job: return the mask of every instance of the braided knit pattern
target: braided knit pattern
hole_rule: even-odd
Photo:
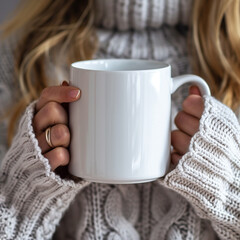
[[[19,129],[11,147],[2,161],[0,172],[0,239],[50,239],[55,229],[55,227],[61,218],[63,213],[79,190],[90,183],[83,181],[77,184],[71,180],[64,180],[51,171],[49,163],[47,159],[43,157],[36,138],[31,124],[35,105],[34,101],[27,109],[19,124]]]
[[[178,192],[191,202],[197,214],[202,218],[210,219],[213,227],[222,239],[240,239],[240,220],[239,216],[240,202],[240,131],[239,123],[234,113],[227,107],[211,97],[205,97],[205,109],[201,119],[199,132],[195,134],[191,141],[189,151],[180,161],[176,168],[165,177],[164,180],[160,180],[164,185]]]
[[[240,149],[239,124],[233,112],[229,109],[211,97],[204,97],[205,109],[200,122],[200,129],[192,139],[189,151],[180,161],[177,167],[170,172],[163,178],[150,183],[131,185],[117,185],[90,183],[85,181],[76,182],[66,179],[62,179],[51,170],[48,160],[42,154],[32,128],[32,120],[34,112],[35,101],[27,108],[21,119],[18,130],[11,147],[7,150],[6,139],[6,123],[0,123],[0,239],[37,239],[41,240],[50,239],[64,240],[73,239],[89,240],[94,239],[123,240],[127,239],[158,240],[210,240],[219,238],[236,240],[240,238],[240,194]],[[187,34],[192,0],[95,0],[97,12],[96,18],[97,32],[99,40],[99,49],[94,58],[129,58],[152,59],[163,61],[171,64],[173,76],[190,72],[187,48]],[[12,47],[7,44],[0,47],[0,114],[16,100],[18,88],[13,88],[14,76]],[[177,110],[181,108],[181,103],[186,93],[186,87],[174,94],[173,117]],[[49,65],[49,72],[53,73],[54,66]],[[64,71],[58,76],[67,76],[68,72]]]

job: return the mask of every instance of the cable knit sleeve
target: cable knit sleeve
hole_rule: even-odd
[[[221,239],[240,239],[240,128],[239,123],[234,113],[226,106],[211,97],[205,97],[205,109],[201,119],[199,131],[194,135],[190,143],[189,152],[184,155],[175,169],[166,175],[165,178],[158,180],[167,187],[176,191],[186,198],[192,205],[199,217],[210,220],[211,224],[218,235]]]
[[[18,131],[10,148],[1,163],[0,174],[0,239],[51,239],[57,225],[61,218],[64,211],[66,210],[78,191],[85,187],[89,182],[83,181],[76,183],[71,180],[63,180],[51,170],[48,160],[42,155],[33,131],[32,124],[32,120],[35,103],[32,103],[27,109],[20,122]]]
[[[51,170],[48,160],[42,155],[33,131],[32,125],[35,103],[33,102],[26,110],[20,121],[17,133],[12,143],[11,147],[7,150],[6,137],[6,133],[7,121],[0,121],[0,238],[1,240],[8,239],[20,240],[33,239],[51,239],[55,229],[63,214],[76,194],[89,183],[83,181],[76,183],[71,180],[63,180]],[[15,44],[14,39],[10,39],[0,44],[0,120],[7,109],[11,108],[13,102],[17,101],[19,87],[16,83],[14,75],[14,56],[13,51]]]

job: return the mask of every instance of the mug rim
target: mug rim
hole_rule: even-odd
[[[128,59],[116,58],[110,59],[98,59],[86,60],[74,62],[70,66],[75,69],[79,69],[89,71],[111,72],[123,72],[121,73],[130,72],[139,72],[154,71],[162,69],[168,68],[171,66],[167,63],[155,60],[137,59]],[[107,69],[109,65],[109,63],[113,64],[117,62],[118,63],[122,63],[127,64],[127,65],[129,69],[123,70],[117,70]],[[144,63],[148,65],[148,67],[143,68],[145,67],[137,68],[136,65],[134,70],[134,68],[130,69],[129,65],[130,61],[132,63],[135,61],[137,65],[138,64],[142,64]],[[101,65],[105,67],[105,69],[98,69],[97,70],[96,65],[101,66]]]

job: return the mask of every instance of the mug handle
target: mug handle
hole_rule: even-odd
[[[212,95],[211,94],[210,90],[207,84],[201,77],[195,75],[189,74],[185,74],[187,75],[182,75],[175,77],[172,78],[172,83],[171,94],[172,94],[181,86],[186,83],[191,83],[195,85],[199,88],[200,91],[202,96],[206,95],[208,96]]]

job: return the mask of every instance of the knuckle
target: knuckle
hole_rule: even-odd
[[[184,101],[182,107],[183,107],[183,111],[188,113],[189,114],[194,116],[200,118],[202,113],[204,109],[204,102],[202,97],[198,95],[189,95]]]
[[[171,140],[174,141],[178,135],[179,134],[179,130],[175,130],[171,132]]]
[[[197,95],[192,95],[194,94],[190,95],[183,101],[183,107],[192,107],[194,105],[199,105],[203,104],[203,100],[201,96]]]
[[[46,105],[45,112],[46,116],[50,116],[55,119],[62,119],[66,116],[65,115],[64,111],[62,107],[59,103],[55,102],[50,102]]]
[[[171,136],[171,140],[173,144],[175,144],[179,143],[179,138],[180,140],[182,136],[182,132],[179,130],[174,130],[173,132],[172,130]]]
[[[59,111],[59,104],[55,102],[51,102],[47,103],[46,107],[47,111],[48,111],[52,113],[54,110],[54,113],[58,113]]]
[[[59,123],[67,124],[68,120],[67,112],[65,110],[59,103],[55,102],[49,102],[42,108],[41,113],[41,117],[47,118],[52,124],[50,125],[53,125]]]
[[[189,96],[184,100],[182,104],[182,108],[184,109],[188,108],[189,105],[191,101],[191,95]]]
[[[182,111],[178,113],[175,118],[175,123],[177,126],[182,123],[184,117],[184,113]]]
[[[56,125],[53,129],[53,134],[54,136],[58,141],[63,143],[63,145],[68,144],[70,139],[70,132],[67,126],[62,124],[60,124]]]
[[[64,165],[68,164],[69,160],[69,153],[67,149],[62,147],[58,147],[56,148],[55,149],[55,155],[58,162],[62,165]]]

